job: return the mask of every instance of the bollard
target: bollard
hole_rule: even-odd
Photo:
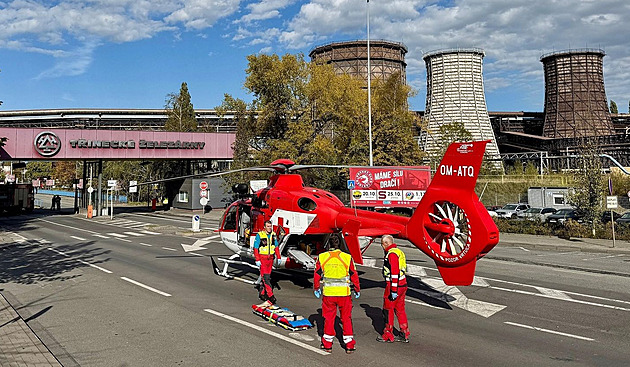
[[[192,231],[195,232],[199,232],[200,230],[200,216],[198,215],[193,215],[192,220]]]

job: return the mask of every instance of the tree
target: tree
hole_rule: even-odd
[[[193,106],[187,85],[184,81],[181,85],[179,94],[171,94],[167,95],[165,106],[166,113],[168,117],[164,127],[166,130],[171,131],[188,132],[197,130],[197,122]]]
[[[6,137],[0,137],[0,147],[2,147],[7,143],[5,142],[9,139]]]
[[[76,166],[75,162],[67,161],[61,161],[59,162],[55,162],[53,166],[52,175],[55,180],[55,185],[58,187],[72,187],[75,178],[77,177]]]
[[[613,114],[618,114],[618,108],[616,103],[612,100],[610,100],[610,113]]]
[[[416,165],[424,155],[414,137],[414,128],[419,126],[420,120],[408,107],[408,100],[411,95],[411,88],[403,83],[399,72],[395,73],[385,80],[376,80],[374,94],[374,147],[374,159],[375,165]]]
[[[602,167],[599,157],[599,152],[597,147],[584,141],[579,151],[578,163],[580,168],[575,174],[575,191],[569,195],[568,202],[584,215],[584,219],[591,227],[593,235],[595,235],[595,228],[600,220],[602,212],[602,204],[606,187],[606,181],[604,176],[601,171]]]
[[[33,179],[44,178],[52,177],[53,171],[52,162],[46,162],[32,161],[27,163],[27,170],[29,177]]]
[[[431,165],[437,168],[437,166],[446,152],[449,145],[454,142],[458,142],[471,141],[473,137],[469,131],[465,129],[463,122],[456,121],[448,124],[441,125],[438,131],[439,140],[438,143],[439,149],[430,156]]]

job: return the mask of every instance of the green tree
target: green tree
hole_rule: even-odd
[[[601,171],[602,167],[599,157],[598,147],[585,141],[580,149],[580,155],[578,158],[578,166],[579,168],[574,177],[575,183],[575,191],[569,195],[568,202],[582,213],[584,214],[584,219],[591,227],[593,235],[595,235],[595,228],[600,220],[603,209],[602,208],[606,187],[606,181],[604,176]]]
[[[403,83],[399,73],[395,73],[385,80],[376,80],[374,94],[374,117],[373,121],[374,131],[374,159],[375,165],[416,165],[422,159],[424,154],[419,147],[417,141],[413,138],[415,129],[420,124],[420,120],[415,113],[409,111],[408,100],[412,95],[411,88]]]
[[[48,178],[52,176],[53,168],[51,162],[32,161],[27,163],[27,170],[28,178],[33,179],[44,178]]]
[[[187,85],[184,81],[181,85],[179,94],[168,94],[165,105],[165,110],[168,117],[164,127],[166,130],[171,131],[188,132],[197,130],[197,122],[193,106]]]
[[[473,138],[471,133],[465,129],[463,122],[456,121],[449,124],[441,125],[438,131],[439,141],[438,146],[441,148],[430,156],[431,166],[437,166],[446,152],[449,145],[454,142],[458,142],[471,141]]]
[[[612,100],[610,100],[610,113],[613,114],[617,114],[618,112],[618,108],[616,102]]]
[[[53,163],[52,176],[55,180],[55,186],[59,187],[63,187],[72,188],[73,182],[74,184],[74,179],[78,177],[77,170],[75,162],[71,161],[61,161]]]

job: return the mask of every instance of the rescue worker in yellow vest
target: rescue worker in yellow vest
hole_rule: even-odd
[[[327,352],[331,352],[335,333],[335,320],[339,309],[343,332],[343,341],[347,353],[353,353],[357,347],[353,335],[353,329],[351,317],[352,309],[351,291],[355,292],[355,298],[359,298],[360,294],[359,278],[353,261],[350,255],[339,250],[337,243],[331,241],[331,246],[329,251],[320,254],[317,259],[314,276],[314,293],[317,298],[322,297],[322,315],[324,319],[324,333],[321,339],[321,348]]]
[[[407,289],[407,282],[406,277],[407,267],[405,254],[397,247],[391,235],[384,235],[381,240],[381,245],[385,253],[385,259],[383,269],[383,275],[386,281],[386,286],[384,294],[383,313],[385,324],[385,328],[382,336],[377,337],[377,341],[384,342],[391,342],[398,341],[408,343],[410,335],[405,307],[405,297]],[[394,336],[393,331],[395,315],[398,319],[401,335]]]
[[[259,298],[264,301],[268,301],[275,305],[276,299],[273,293],[271,282],[271,273],[275,258],[276,259],[280,259],[279,249],[276,235],[273,231],[272,222],[268,220],[264,225],[264,230],[257,233],[254,243],[254,253],[256,264],[259,268],[262,281],[259,288]]]

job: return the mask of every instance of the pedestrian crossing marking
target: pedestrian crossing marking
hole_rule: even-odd
[[[133,232],[124,232],[124,233],[129,235],[138,237],[145,236],[145,234]]]
[[[125,238],[129,236],[117,233],[108,233],[108,235],[113,236],[119,238]]]
[[[160,235],[161,233],[149,231],[148,230],[144,230],[139,232],[141,233],[155,235]]]

